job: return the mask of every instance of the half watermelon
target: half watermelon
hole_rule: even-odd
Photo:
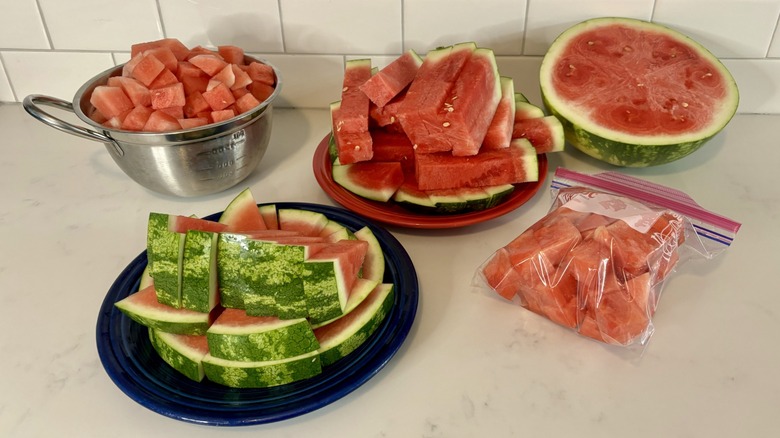
[[[599,18],[582,22],[566,30],[553,42],[543,60],[540,71],[540,82],[542,97],[549,111],[561,120],[568,141],[578,149],[598,159],[620,166],[643,167],[668,163],[691,154],[724,128],[736,112],[739,98],[737,86],[732,76],[719,60],[700,44],[670,28],[644,21],[626,18]]]

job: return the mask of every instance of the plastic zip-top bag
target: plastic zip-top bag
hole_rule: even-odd
[[[730,246],[741,224],[702,208],[683,192],[616,172],[588,175],[559,167],[551,184],[552,205],[548,214],[496,252],[477,269],[477,285],[486,286],[508,300],[518,300],[521,306],[583,335],[605,343],[628,347],[646,345],[654,330],[652,320],[666,280],[684,261],[694,257],[712,258]]]

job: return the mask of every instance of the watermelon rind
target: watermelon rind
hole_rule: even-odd
[[[139,291],[153,285],[153,280],[150,274],[150,265],[147,263],[140,277],[139,281],[139,285],[136,291]]]
[[[378,282],[383,281],[385,270],[385,258],[380,244],[376,236],[369,227],[365,226],[355,232],[354,236],[358,239],[368,243],[368,248],[361,271],[361,275],[363,279],[372,280]],[[350,297],[353,295],[351,291]]]
[[[355,239],[354,235],[348,228],[334,220],[328,220],[327,224],[323,227],[319,235],[325,238],[329,242],[335,242],[340,240],[344,240]]]
[[[209,312],[215,307],[218,301],[217,276],[217,250],[219,233],[205,231],[191,230],[185,234],[182,262],[181,287],[181,307],[187,309],[203,312]]]
[[[191,335],[198,335],[205,334],[210,324],[209,313],[199,312],[186,309],[178,309],[168,305],[157,302],[149,303],[142,298],[146,294],[155,294],[153,285],[145,289],[134,293],[115,303],[116,307],[133,321],[150,328],[169,333]]]
[[[504,201],[508,196],[512,194],[516,187],[512,184],[506,184],[502,185],[483,187],[483,189],[489,196],[483,208],[485,209],[494,207]],[[537,172],[538,175],[538,169]]]
[[[282,385],[316,376],[322,372],[320,357],[317,350],[305,354],[280,360],[247,362],[226,360],[207,354],[202,361],[206,377],[216,383],[235,388],[262,388]]]
[[[188,345],[181,340],[181,335],[172,334],[152,329],[149,329],[149,338],[154,349],[163,361],[179,372],[193,381],[200,382],[204,379],[205,373],[203,368],[202,361],[206,353]]]
[[[268,229],[278,229],[278,223],[277,208],[275,204],[265,204],[258,207],[260,214],[263,219],[265,224]]]
[[[536,150],[530,142],[524,138],[518,138],[511,141],[510,146],[520,149],[523,153],[523,158],[519,162],[523,169],[523,173],[527,176],[527,181],[538,181],[539,175],[538,159]]]
[[[322,365],[327,366],[332,364],[354,351],[368,339],[376,330],[391,310],[394,300],[394,285],[386,283],[378,284],[372,293],[377,295],[372,300],[366,299],[361,303],[366,309],[356,309],[352,312],[362,310],[361,314],[339,328],[338,334],[320,342],[319,352]],[[329,326],[323,326],[314,331],[325,329]],[[330,324],[340,324],[338,319]]]
[[[335,182],[349,191],[364,198],[381,202],[387,202],[392,198],[398,187],[386,185],[378,188],[369,187],[355,183],[349,176],[349,169],[357,164],[350,164],[340,165],[334,164],[332,167],[332,177]]]
[[[169,231],[169,214],[152,212],[149,216],[147,234],[147,253],[149,272],[154,282],[159,302],[177,308],[181,307],[181,265],[185,234]]]
[[[313,211],[293,208],[280,208],[278,211],[279,229],[284,230],[289,230],[300,231],[303,235],[312,236],[319,236],[322,231],[328,224],[330,220],[322,213]]]
[[[537,106],[530,103],[530,102],[519,100],[515,100],[515,120],[530,119],[536,118],[540,118],[546,116],[543,110]]]
[[[317,259],[305,261],[303,269],[303,286],[309,319],[312,323],[316,323],[332,319],[341,315],[346,304],[349,291],[346,288],[346,280],[343,276],[343,270],[338,259]]]
[[[568,142],[581,151],[595,158],[617,166],[630,167],[643,167],[660,165],[678,160],[696,151],[717,134],[730,122],[738,107],[739,95],[736,83],[728,70],[712,53],[695,41],[672,29],[655,23],[629,18],[606,17],[587,20],[573,26],[561,33],[551,45],[542,62],[540,70],[540,85],[543,102],[550,113],[560,119]],[[609,129],[589,119],[589,112],[570,104],[555,92],[552,82],[553,70],[569,42],[584,31],[611,24],[662,33],[695,51],[697,55],[710,62],[722,77],[726,95],[722,98],[720,107],[712,107],[712,121],[698,130],[693,130],[677,135],[641,135]]]
[[[342,314],[334,318],[319,322],[310,322],[311,328],[316,328],[324,326],[346,316],[351,312],[368,297],[373,290],[381,283],[381,281],[367,278],[360,278],[356,280],[350,293],[346,305]]]
[[[413,209],[419,209],[422,211],[430,210],[435,211],[435,204],[425,192],[417,190],[413,191],[406,190],[403,184],[394,194],[392,200],[406,208]]]
[[[221,323],[218,317],[206,333],[210,354],[215,357],[228,360],[245,361],[264,361],[285,359],[318,350],[319,344],[308,321],[304,318],[284,320],[279,319],[235,326]]]
[[[332,133],[329,137],[328,150],[328,154],[329,160],[331,164],[340,164],[338,160],[338,148],[336,142],[335,137]],[[331,104],[331,111],[337,110],[340,106],[340,102],[336,102]]]

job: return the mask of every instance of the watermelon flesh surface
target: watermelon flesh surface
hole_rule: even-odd
[[[422,62],[422,60],[413,49],[409,49],[402,55],[389,64],[358,87],[376,106],[383,107],[395,97],[411,83],[415,76]]]
[[[514,123],[516,110],[515,96],[513,79],[508,77],[500,77],[501,89],[501,98],[497,105],[495,113],[486,133],[481,146],[481,150],[486,150],[499,149],[509,147],[512,137]]]

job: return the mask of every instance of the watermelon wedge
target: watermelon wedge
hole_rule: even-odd
[[[163,360],[176,370],[194,381],[199,382],[203,380],[205,376],[202,361],[209,351],[205,335],[186,335],[170,333],[149,328],[149,335],[150,341],[154,349]]]
[[[250,189],[248,187],[238,194],[228,205],[220,217],[219,222],[226,225],[225,231],[232,232],[248,232],[268,229],[259,210],[255,199]]]
[[[422,63],[422,59],[413,49],[409,49],[402,55],[383,68],[377,73],[360,85],[360,89],[376,106],[383,107],[395,97],[410,84],[415,77],[419,68]]]
[[[380,162],[368,161],[358,163],[339,165],[333,165],[332,170],[333,180],[348,190],[368,199],[383,202],[387,202],[404,182],[404,176],[401,162]]]
[[[168,333],[195,335],[205,334],[211,321],[209,313],[200,312],[184,309],[178,309],[158,302],[156,293],[153,284],[122,299],[115,304],[117,308],[133,320],[144,326]]]
[[[341,163],[346,164],[372,159],[372,148],[371,137],[368,131],[369,107],[369,98],[359,89],[372,76],[371,62],[367,59],[358,59],[346,61],[341,97],[341,101],[331,106],[331,112],[333,127],[332,131],[335,138]]]
[[[481,150],[501,149],[509,146],[512,138],[512,134],[515,118],[516,107],[514,85],[513,79],[508,77],[500,77],[501,93],[501,99],[498,104],[493,118],[483,140]]]
[[[739,98],[736,84],[732,76],[718,59],[698,43],[674,30],[654,23],[628,18],[597,18],[579,23],[566,30],[553,42],[543,60],[540,71],[541,92],[545,105],[562,123],[569,143],[590,156],[618,166],[642,167],[669,163],[693,153],[725,127],[736,112]]]
[[[202,363],[206,377],[213,382],[230,387],[239,388],[261,388],[277,386],[309,378],[320,374],[322,370],[320,358],[317,350],[294,357],[269,361],[235,361],[217,358],[208,353],[203,359]]]

